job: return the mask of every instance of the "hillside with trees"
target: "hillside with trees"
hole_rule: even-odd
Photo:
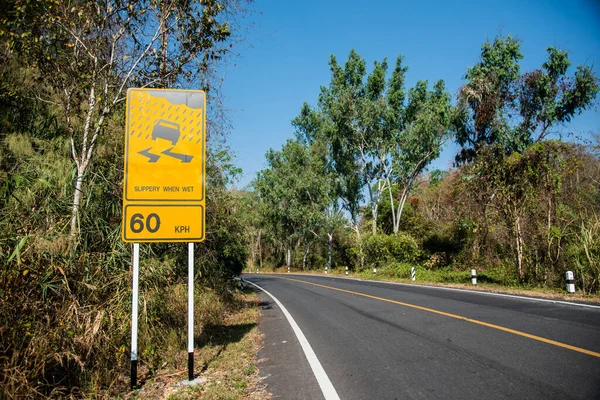
[[[131,310],[131,247],[121,241],[121,209],[126,89],[133,87],[205,89],[208,97],[207,240],[196,248],[197,272],[197,325],[216,324],[224,318],[224,305],[231,301],[232,277],[240,272],[248,255],[244,229],[236,209],[237,199],[227,190],[238,171],[223,140],[229,129],[221,100],[219,68],[227,62],[243,28],[238,22],[246,11],[248,1],[162,2],[147,1],[67,2],[51,0],[13,0],[0,4],[0,209],[0,392],[9,398],[114,397],[129,390],[129,383],[121,378],[129,369]],[[187,360],[172,353],[185,343],[187,254],[185,246],[172,243],[141,245],[140,304],[140,361],[144,369],[154,371],[168,359],[171,365],[185,367]]]
[[[408,278],[413,266],[422,278],[450,282],[468,282],[471,267],[479,270],[479,281],[514,286],[562,288],[566,270],[574,270],[579,291],[597,295],[600,282],[600,158],[598,136],[586,144],[558,140],[556,129],[594,105],[599,88],[597,77],[588,66],[571,67],[567,52],[549,46],[546,61],[535,71],[521,71],[519,62],[523,57],[519,42],[510,36],[484,42],[478,62],[467,70],[454,102],[441,79],[430,86],[427,81],[418,81],[413,88],[405,88],[405,58],[400,54],[390,72],[387,60],[375,61],[369,73],[365,60],[352,50],[343,66],[332,56],[329,63],[332,81],[322,89],[314,106],[305,103],[292,123],[296,130],[296,138],[287,142],[281,150],[267,152],[268,167],[259,173],[244,196],[249,225],[251,263],[260,267],[290,266],[301,270],[346,269],[360,273],[376,268],[382,277]],[[427,169],[439,155],[443,146],[453,139],[459,146],[454,168],[445,171]]]

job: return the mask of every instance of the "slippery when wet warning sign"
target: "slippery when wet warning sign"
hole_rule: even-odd
[[[205,177],[206,97],[204,91],[145,89],[129,89],[127,93],[127,115],[125,141],[122,238],[127,242],[187,242],[202,241],[204,237]]]

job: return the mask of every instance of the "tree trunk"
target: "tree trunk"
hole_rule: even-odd
[[[306,263],[309,251],[309,245],[306,241],[304,247],[303,264],[303,271],[307,270],[306,269]]]
[[[251,266],[255,266],[256,256],[257,249],[258,247],[256,239],[251,245],[250,247],[251,253]],[[258,238],[258,235],[257,236]]]
[[[552,244],[553,240],[551,232],[552,227],[553,205],[553,197],[549,195],[548,204],[547,227],[547,241],[548,245],[547,252],[547,256],[549,261],[554,264],[557,263],[560,257],[560,238],[556,238],[556,255],[557,256],[553,257]]]
[[[409,190],[408,192],[409,187],[405,186],[401,197],[399,201],[396,218],[395,217],[394,234],[397,234],[399,230],[399,225],[404,206],[408,196]],[[396,211],[392,209],[392,213]]]
[[[367,181],[367,184],[372,214],[373,221],[372,219],[372,232],[374,236],[377,232],[377,210],[378,206],[377,201],[377,197],[373,192],[370,181]]]
[[[377,234],[377,220],[378,210],[378,206],[376,203],[372,208],[372,215],[373,219],[372,230],[372,234],[375,235]]]
[[[328,233],[328,260],[327,264],[328,270],[331,270],[332,259],[332,255],[333,237],[333,233],[332,231]]]
[[[355,229],[357,236],[357,240],[359,251],[359,258],[360,266],[361,270],[364,269],[364,255],[363,251],[362,240],[358,224],[355,224]]]
[[[516,246],[517,268],[518,275],[521,282],[524,280],[523,255],[524,247],[523,242],[521,224],[520,218],[518,215],[515,219],[515,226]]]
[[[387,183],[390,200],[390,205],[392,212],[392,220],[393,224],[392,224],[394,232],[394,233],[398,232],[396,230],[396,218],[394,202],[391,183],[388,176]]]
[[[167,6],[166,2],[161,3],[160,10],[161,14],[160,19],[162,20],[161,27],[161,40],[160,51],[161,55],[160,68],[159,72],[160,76],[160,82],[163,88],[168,88],[169,86],[166,79],[167,71],[167,60],[168,36],[167,29],[163,28],[166,24],[166,21],[169,16],[165,9]]]
[[[258,238],[259,236],[258,243],[258,247],[259,265],[262,270],[262,253],[261,236],[261,232],[259,229]]]
[[[70,235],[70,242],[72,245],[76,242],[79,231],[78,228],[78,213],[81,201],[82,188],[83,184],[83,179],[85,168],[77,168],[77,174],[73,199],[73,204],[71,212]]]

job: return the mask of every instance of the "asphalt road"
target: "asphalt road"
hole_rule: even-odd
[[[316,276],[244,274],[244,279],[256,284],[276,297],[292,316],[310,344],[340,399],[600,399],[600,309],[462,291]],[[281,310],[273,300],[262,294],[265,304],[261,329],[265,336],[265,346],[261,351],[259,368],[276,399],[315,399],[324,397],[298,342]]]

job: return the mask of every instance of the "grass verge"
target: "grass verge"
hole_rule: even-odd
[[[248,288],[234,295],[234,299],[226,308],[224,318],[219,322],[197,327],[195,338],[195,373],[200,383],[192,386],[183,386],[179,384],[188,378],[186,365],[187,353],[183,350],[179,350],[173,363],[176,367],[169,367],[167,363],[143,382],[143,389],[126,396],[132,399],[158,399],[183,400],[200,398],[205,399],[270,399],[271,395],[266,391],[265,387],[261,385],[256,364],[257,353],[261,345],[262,337],[258,329],[260,302],[257,294]]]
[[[509,285],[493,282],[493,279],[486,279],[487,275],[479,273],[477,285],[472,285],[470,271],[458,271],[449,269],[429,270],[416,265],[416,281],[411,281],[410,272],[411,265],[404,264],[399,267],[392,269],[385,267],[376,269],[378,273],[374,274],[371,268],[359,272],[349,271],[348,277],[366,280],[372,280],[405,283],[410,284],[446,287],[463,289],[537,297],[555,300],[572,301],[600,304],[600,296],[585,294],[580,291],[572,294],[567,293],[565,288],[560,289],[529,286]],[[296,274],[325,275],[324,270],[304,270],[291,267],[290,274]],[[264,268],[258,272],[287,274],[287,267],[280,267],[271,269]],[[346,276],[344,268],[328,270],[327,276]],[[256,273],[256,268],[246,270],[247,273]]]

